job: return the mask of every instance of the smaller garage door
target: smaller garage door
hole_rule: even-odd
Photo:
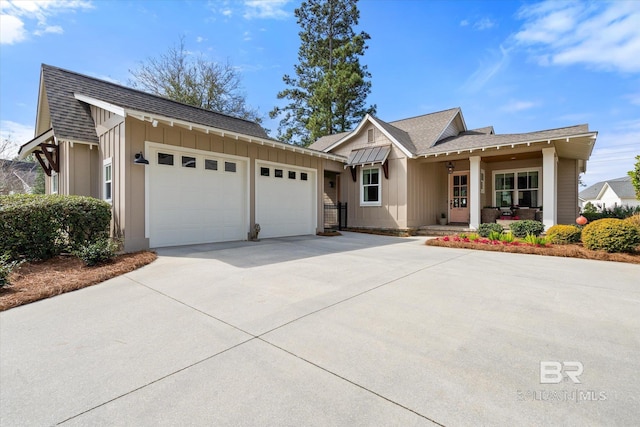
[[[317,219],[317,201],[316,192],[317,178],[315,170],[268,162],[256,162],[256,223],[260,224],[261,229],[260,236],[265,238],[315,234]]]

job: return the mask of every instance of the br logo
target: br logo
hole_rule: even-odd
[[[579,376],[583,373],[584,369],[582,362],[572,361],[559,362],[553,361],[540,361],[540,384],[559,384],[563,379],[564,375],[573,381],[574,384],[580,384]]]

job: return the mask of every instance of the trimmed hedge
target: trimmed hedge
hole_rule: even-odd
[[[640,213],[634,215],[629,217],[624,220],[625,222],[635,226],[640,230]]]
[[[515,221],[508,226],[515,237],[523,238],[529,235],[539,236],[544,230],[544,226],[542,222],[533,220],[518,220],[520,221]]]
[[[566,244],[579,243],[581,239],[581,235],[582,231],[579,227],[572,225],[554,225],[547,230],[546,235],[548,239],[551,243],[558,244]]]
[[[0,253],[8,253],[11,259],[23,259],[34,260],[50,258],[64,251],[71,251],[89,243],[108,238],[111,218],[111,206],[106,202],[89,197],[53,195],[21,195],[0,196]]]
[[[623,220],[611,218],[607,218],[598,220],[586,225],[582,231],[582,240],[585,247],[592,250],[603,250],[607,252],[633,252],[640,244],[640,230],[632,224]]]
[[[488,238],[489,234],[493,231],[499,233],[503,233],[504,229],[500,224],[494,223],[482,223],[484,224],[480,224],[478,229],[478,233],[481,237]]]

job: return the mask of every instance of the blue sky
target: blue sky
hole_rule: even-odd
[[[378,116],[386,122],[460,106],[469,129],[493,124],[497,133],[517,133],[586,123],[600,134],[583,180],[589,185],[601,180],[625,175],[640,152],[640,1],[584,2],[361,0],[360,28],[372,35],[364,60],[372,74],[372,92],[368,100],[378,106]],[[293,72],[299,42],[298,29],[293,12],[300,2],[282,0],[208,1],[14,1],[0,0],[0,133],[22,143],[33,137],[41,62],[127,85],[131,70],[146,58],[159,55],[184,36],[188,51],[215,61],[229,61],[240,70],[249,105],[259,108],[266,118],[264,125],[275,135],[277,122],[268,119],[268,110],[285,103],[276,99],[277,92],[283,88],[282,75]]]

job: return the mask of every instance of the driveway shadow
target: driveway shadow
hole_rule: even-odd
[[[323,237],[319,236],[303,236],[263,239],[257,242],[243,241],[194,245],[160,248],[156,249],[159,256],[166,257],[214,259],[241,268],[249,268],[338,253],[354,251],[375,247],[414,242],[420,238],[407,238],[373,235],[361,233],[343,232],[342,236]]]

